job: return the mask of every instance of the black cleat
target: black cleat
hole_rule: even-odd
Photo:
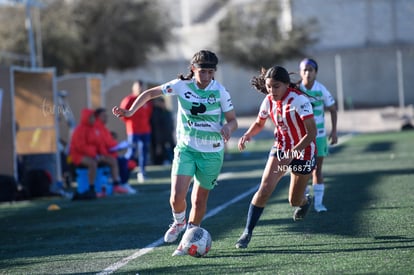
[[[247,233],[243,233],[239,239],[236,243],[235,247],[238,248],[247,248],[248,245],[251,239],[252,235],[253,234]]]
[[[97,198],[96,193],[94,189],[90,188],[89,190],[83,193],[80,193],[76,192],[73,197],[72,200],[90,200],[95,199]]]
[[[293,218],[294,221],[299,221],[304,219],[311,205],[312,201],[312,199],[310,195],[306,195],[307,199],[307,203],[304,205],[297,208],[294,213]]]

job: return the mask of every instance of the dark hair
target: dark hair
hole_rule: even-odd
[[[276,65],[268,69],[262,68],[261,70],[261,74],[258,76],[254,76],[251,80],[251,85],[258,91],[266,95],[268,94],[265,83],[266,78],[270,78],[276,81],[279,81],[286,84],[290,84],[288,85],[293,88],[298,88],[296,84],[291,82],[290,77],[290,75],[285,68]]]
[[[105,113],[106,111],[106,109],[102,107],[98,107],[94,112],[95,117],[99,116],[101,113]]]
[[[216,69],[216,67],[218,63],[218,59],[215,53],[212,52],[208,50],[201,50],[193,55],[190,66],[190,73],[185,76],[182,74],[178,76],[179,79],[184,80],[191,80],[194,75],[193,71],[191,69],[191,65],[201,68],[209,68]]]
[[[316,61],[314,59],[310,58],[304,58],[300,63],[299,67],[301,68],[303,66],[310,65],[314,68],[317,73],[318,69],[318,65]]]

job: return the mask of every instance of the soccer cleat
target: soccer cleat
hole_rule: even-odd
[[[297,208],[294,213],[293,218],[294,221],[299,221],[303,219],[306,215],[308,211],[311,204],[312,200],[310,195],[307,195],[307,203],[304,205]]]
[[[235,247],[238,248],[247,248],[252,236],[252,234],[248,233],[243,233],[239,239],[236,243]]]
[[[147,178],[143,173],[139,172],[138,174],[137,172],[137,179],[138,183],[144,183],[147,179]]]
[[[315,204],[314,207],[315,211],[319,213],[320,212],[326,212],[327,210],[327,208],[322,204],[318,204],[320,205]]]
[[[181,243],[180,243],[177,248],[172,254],[172,256],[185,256],[187,254],[182,248],[182,247]]]
[[[87,200],[96,199],[97,197],[95,190],[91,187],[89,190],[83,193],[80,193],[76,192],[72,198],[72,200]]]
[[[105,191],[100,191],[102,192],[97,192],[96,195],[97,198],[101,198],[106,197],[106,195]]]
[[[129,192],[127,193],[129,194],[136,194],[137,192],[137,190],[136,190],[127,183],[120,185]]]
[[[164,236],[164,241],[167,243],[171,243],[176,241],[178,237],[186,228],[186,220],[184,220],[183,223],[179,223],[175,222],[174,223],[170,225],[170,227],[167,231]]]
[[[127,189],[120,185],[114,185],[113,188],[113,192],[119,194],[128,194],[128,190]]]

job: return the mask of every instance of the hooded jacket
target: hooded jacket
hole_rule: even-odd
[[[80,124],[76,127],[72,135],[70,146],[70,151],[69,153],[73,163],[76,165],[79,165],[84,157],[96,158],[99,155],[108,155],[108,151],[106,150],[104,142],[100,138],[99,132],[95,125],[95,122],[91,123],[89,119],[92,115],[94,118],[94,111],[90,109],[83,109],[81,112]]]
[[[99,132],[100,139],[104,144],[107,151],[107,153],[116,158],[117,157],[117,153],[116,151],[111,153],[111,152],[108,151],[113,147],[116,146],[118,142],[115,139],[112,135],[111,133],[104,123],[100,118],[96,116],[95,126],[96,128]]]

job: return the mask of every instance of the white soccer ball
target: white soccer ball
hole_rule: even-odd
[[[183,251],[187,254],[194,257],[203,257],[208,253],[211,248],[212,243],[212,239],[210,233],[206,229],[199,227],[193,227],[187,230],[186,230],[182,238],[181,243]]]

